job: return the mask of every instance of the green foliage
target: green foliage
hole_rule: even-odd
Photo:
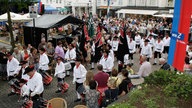
[[[159,106],[156,102],[156,99],[154,98],[148,98],[150,99],[143,100],[142,103],[148,108],[159,108]]]
[[[137,108],[137,107],[130,105],[128,102],[124,103],[126,102],[122,103],[114,104],[113,105],[106,107],[109,108]]]
[[[137,104],[135,103],[139,102],[140,99],[145,97],[145,95],[146,95],[144,91],[137,89],[135,91],[134,89],[131,93],[130,91],[129,98],[129,103],[132,105]]]
[[[176,73],[170,71],[158,70],[160,71],[156,71],[151,74],[147,77],[145,79],[145,83],[152,85],[161,86],[167,85],[168,84],[172,82],[172,80],[176,78],[177,77]]]
[[[185,74],[181,75],[177,75],[179,76],[175,79],[173,79],[173,82],[167,85],[164,90],[165,94],[169,96],[177,96],[179,98],[189,99],[192,95],[192,76],[190,75]]]

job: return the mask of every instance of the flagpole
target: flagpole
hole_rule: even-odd
[[[107,4],[108,2],[107,7],[108,5],[107,10],[107,20],[109,18],[110,6],[110,0],[108,0]]]

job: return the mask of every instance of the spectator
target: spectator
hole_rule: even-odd
[[[132,82],[131,81],[128,77],[129,74],[127,70],[126,69],[122,69],[122,74],[123,78],[121,84],[119,86],[119,90],[118,94],[119,96],[123,96],[127,94],[128,92],[128,84]]]
[[[169,64],[167,64],[165,59],[164,58],[160,58],[159,61],[159,62],[162,66],[161,65],[160,69],[165,70],[166,70],[170,71],[171,69]]]
[[[13,56],[14,56],[19,62],[23,60],[23,58],[21,52],[19,52],[18,48],[14,48]]]
[[[110,89],[105,90],[105,92],[101,95],[105,97],[102,102],[102,105],[100,106],[105,107],[107,107],[107,105],[115,101],[116,99],[117,101],[118,93],[118,87],[117,89],[116,84],[118,79],[110,78],[112,79],[109,79],[107,84],[109,88]]]
[[[62,42],[60,40],[57,44],[57,45],[55,49],[55,58],[60,57],[62,57],[64,60],[65,54],[64,56],[64,51],[62,46]]]
[[[86,91],[85,97],[86,101],[86,106],[89,108],[99,108],[98,100],[99,98],[99,92],[97,90],[97,84],[95,80],[91,80],[90,79],[89,84],[90,89]]]
[[[86,75],[86,79],[84,83],[83,84],[85,88],[85,90],[89,90],[90,89],[89,84],[90,81],[94,79],[94,74],[92,73],[94,72],[88,71]]]
[[[1,48],[0,55],[0,73],[2,80],[6,80],[6,76],[7,64],[6,50],[6,49],[5,47]]]
[[[141,59],[142,64],[139,69],[138,75],[141,77],[145,77],[149,76],[150,73],[152,73],[152,70],[150,62],[147,61],[147,57],[146,56],[142,56]]]
[[[30,52],[29,65],[34,65],[35,70],[38,70],[39,66],[39,54],[37,53],[37,49],[33,48],[31,48]]]
[[[122,80],[120,80],[122,79],[117,77],[118,73],[118,71],[115,67],[114,69],[113,67],[111,75],[108,80],[108,83],[110,79],[115,79],[116,81],[116,87],[118,87]]]

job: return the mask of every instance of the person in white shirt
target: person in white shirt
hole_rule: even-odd
[[[128,42],[129,52],[130,52],[129,55],[129,63],[133,65],[134,61],[133,60],[133,54],[135,53],[136,49],[136,44],[134,40],[133,41],[133,37],[130,37],[130,41]]]
[[[163,41],[162,41],[160,37],[158,37],[158,39],[155,43],[154,52],[155,50],[154,55],[154,64],[152,65],[156,65],[157,63],[157,57],[158,55],[160,59],[161,57],[161,55],[163,51],[164,47]]]
[[[15,58],[13,57],[12,53],[8,52],[7,55],[8,59],[7,64],[7,75],[9,78],[9,80],[13,79],[18,73],[18,72],[20,69],[19,65],[19,61]]]
[[[69,44],[68,47],[68,49],[65,55],[65,60],[69,61],[71,64],[72,69],[73,69],[75,65],[76,55],[76,51],[73,45],[71,44]],[[66,74],[68,75],[66,76],[69,76],[68,70]]]
[[[119,40],[117,36],[115,36],[112,40],[111,44],[112,48],[113,52],[114,51],[115,56],[117,56],[117,53],[119,44]]]
[[[168,33],[166,33],[164,39],[163,37],[164,49],[163,53],[165,54],[166,52],[168,55],[170,43],[170,38]]]
[[[152,67],[150,63],[151,62],[146,61],[147,59],[147,57],[146,56],[142,56],[141,59],[142,63],[143,62],[139,69],[139,72],[137,73],[140,77],[144,77],[144,78],[148,76],[152,73]]]
[[[148,38],[149,42],[150,47],[151,45],[152,51],[155,45],[155,41],[152,34],[150,34]]]
[[[44,48],[40,48],[39,50],[40,54],[39,63],[39,68],[40,72],[44,72],[48,70],[49,68],[48,63],[49,65],[49,60],[47,54],[45,53],[45,49]]]
[[[81,64],[81,59],[79,58],[77,58],[75,62],[75,67],[73,69],[73,84],[76,84],[76,88],[77,98],[74,102],[76,102],[81,101],[81,97],[79,93],[78,92],[79,87],[83,86],[83,83],[86,79],[86,75],[87,71],[85,67]]]
[[[27,88],[28,88],[30,92],[29,92],[28,96],[31,96],[31,98],[33,102],[33,108],[39,108],[39,98],[43,96],[44,87],[43,84],[43,80],[41,74],[39,73],[35,70],[34,69],[34,65],[29,65],[31,66],[28,66],[25,70],[24,74],[27,74],[29,77],[29,79],[27,83]]]
[[[139,33],[136,33],[135,38],[136,48],[139,49],[140,47],[141,35],[140,37]]]
[[[100,63],[103,67],[103,71],[109,74],[110,75],[113,67],[114,65],[113,59],[109,56],[109,51],[108,50],[104,50],[103,53],[103,55],[100,60],[99,65]]]
[[[55,75],[57,77],[58,85],[58,91],[57,89],[56,93],[60,93],[62,91],[62,87],[61,89],[63,82],[64,84],[64,79],[66,74],[65,73],[65,66],[63,62],[61,61],[64,60],[60,57],[57,57],[57,61],[55,71],[54,77]]]
[[[29,62],[25,61],[21,61],[19,65],[20,65],[19,75],[18,73],[17,77],[19,80],[23,79],[27,81],[29,80],[29,76],[25,74],[24,76],[25,68],[29,65],[27,63]]]
[[[91,47],[91,70],[94,69],[94,64],[95,60],[94,55],[95,57],[95,39],[93,39],[91,43],[92,44]]]
[[[141,55],[142,56],[146,56],[147,57],[147,61],[149,61],[149,60],[152,56],[152,50],[150,45],[148,45],[149,40],[147,38],[144,42],[144,44],[142,48],[140,56]]]

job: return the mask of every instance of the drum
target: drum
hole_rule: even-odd
[[[49,85],[52,81],[53,79],[48,73],[44,72],[42,74],[43,79],[43,83],[46,85]]]
[[[71,69],[71,65],[70,62],[66,62],[65,64],[64,62],[65,68],[66,72],[67,71]]]

